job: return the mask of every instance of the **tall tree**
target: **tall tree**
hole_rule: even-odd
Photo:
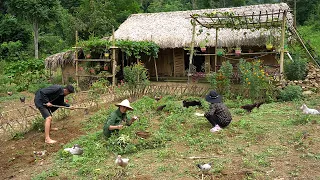
[[[60,5],[58,0],[8,0],[8,4],[10,12],[14,14],[18,17],[22,18],[30,22],[33,26],[34,38],[34,42],[35,58],[39,58],[38,44],[39,34],[39,24],[45,24],[51,21],[52,21],[56,20],[57,16],[57,12],[56,10]]]
[[[23,25],[23,23],[17,21],[16,17],[15,17],[9,14],[6,14],[6,15],[2,17],[1,13],[0,15],[0,44],[4,42],[14,41],[18,41],[20,40],[25,46],[31,39],[31,32],[26,29]]]

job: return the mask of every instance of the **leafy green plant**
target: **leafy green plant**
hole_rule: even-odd
[[[279,95],[279,99],[283,101],[288,101],[299,100],[303,97],[302,92],[302,88],[300,86],[292,85],[288,85],[290,86],[286,86],[283,90],[281,90]]]
[[[110,84],[110,83],[107,79],[101,78],[99,80],[95,81],[92,85],[89,90],[89,95],[90,99],[91,99],[95,101],[99,100],[101,96],[102,95],[106,93],[108,89],[107,89]],[[97,102],[96,104],[98,104]]]
[[[20,40],[15,42],[9,41],[11,42],[5,42],[1,44],[0,45],[0,59],[3,59],[9,61],[14,61],[21,60],[26,54],[23,50],[23,45]]]
[[[32,122],[31,130],[40,131],[38,132],[43,132],[45,127],[44,125],[44,121],[45,122],[43,118],[39,116],[40,117],[35,118]]]
[[[148,85],[149,83],[148,71],[144,66],[142,62],[138,62],[138,63],[133,65],[124,67],[124,78],[126,83],[131,87],[137,86],[139,84]]]
[[[287,60],[285,61],[284,70],[284,74],[288,80],[303,80],[305,77],[307,73],[307,60],[303,58],[298,54],[297,54],[293,56],[293,61]]]
[[[158,57],[159,47],[158,45],[152,42],[146,41],[135,41],[119,40],[114,44],[118,47],[124,52],[125,52],[128,57],[133,56],[138,59],[141,59],[141,55],[143,54],[151,56],[155,58],[157,58]],[[90,53],[93,58],[101,57],[107,51],[109,51],[112,44],[112,42],[107,40],[100,39],[95,37],[94,37],[89,40],[80,42],[80,47],[81,45],[85,55]]]
[[[268,78],[264,71],[261,60],[257,60],[252,62],[246,62],[245,60],[241,59],[239,63],[239,71],[241,83],[244,90],[247,90],[248,95],[251,100],[254,101],[261,98],[265,98],[266,94],[266,93],[262,94],[262,92],[266,92],[269,86],[270,86],[268,82]]]
[[[41,83],[45,82],[48,77],[48,74],[46,73],[44,65],[43,60],[39,59],[29,59],[29,60],[13,62],[9,63],[5,68],[5,74],[10,77],[11,77],[11,82],[17,85],[17,91],[22,91],[28,89],[31,84],[34,84]]]
[[[219,94],[227,95],[230,93],[231,81],[233,71],[233,67],[231,63],[228,61],[224,61],[222,64],[221,68],[217,71],[219,72],[214,72],[207,75],[207,80],[210,84],[213,89],[216,89]]]

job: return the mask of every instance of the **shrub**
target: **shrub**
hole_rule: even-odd
[[[47,35],[43,35],[39,36],[39,47],[40,53],[44,58],[47,54],[48,55],[54,54],[60,52],[64,49],[67,48],[67,45],[65,41],[59,36],[52,35],[50,34],[45,34]]]
[[[139,62],[138,63],[133,65],[124,67],[124,78],[126,82],[127,82],[130,87],[134,87],[138,85],[139,84],[147,85],[149,84],[148,73],[147,69],[144,67],[143,63]]]
[[[239,71],[241,82],[243,88],[248,91],[248,95],[249,97],[252,101],[256,101],[256,99],[263,98],[265,98],[267,93],[266,90],[270,88],[267,88],[270,86],[268,82],[268,78],[263,68],[261,60],[257,60],[252,62],[246,62],[245,60],[241,59],[239,63]],[[242,91],[245,92],[247,91]],[[261,93],[263,92],[264,94]]]
[[[219,94],[221,94],[225,95],[230,94],[231,79],[232,75],[233,68],[232,63],[231,65],[229,61],[225,61],[224,63],[223,61],[221,68],[217,71],[219,72],[214,72],[207,75],[207,80],[210,84],[212,88],[216,90]]]
[[[31,84],[36,84],[45,82],[47,78],[47,75],[44,66],[43,60],[39,59],[29,59],[29,60],[13,62],[9,64],[5,67],[5,74],[8,76],[12,77],[12,78],[11,82],[17,85],[17,91],[22,91],[28,89]]]
[[[285,60],[284,70],[284,74],[288,80],[302,80],[305,78],[307,70],[307,60],[302,58],[298,55],[294,55],[293,57],[294,61]]]
[[[19,41],[14,42],[10,41],[11,42],[5,42],[1,44],[0,45],[0,58],[6,60],[10,61],[14,61],[21,60],[24,55],[25,57],[25,54],[23,50],[23,44]]]
[[[290,85],[284,88],[284,89],[280,91],[279,99],[283,101],[288,101],[297,100],[301,99],[303,95],[302,94],[302,88],[300,86]]]
[[[32,122],[31,130],[40,131],[38,132],[43,132],[45,128],[44,123],[45,122],[43,118],[39,116],[40,117],[35,118]]]

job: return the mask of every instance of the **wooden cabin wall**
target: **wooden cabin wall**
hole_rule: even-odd
[[[173,76],[174,71],[173,66],[173,49],[160,49],[158,54],[158,58],[156,60],[157,69],[158,73],[158,76]],[[145,63],[147,69],[148,69],[150,76],[156,76],[154,62],[152,57],[150,61],[149,62],[149,57],[143,57],[142,60],[143,63]]]

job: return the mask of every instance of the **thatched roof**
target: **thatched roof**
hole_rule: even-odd
[[[268,4],[248,6],[236,7],[232,8],[210,9],[186,11],[152,13],[132,14],[124,23],[123,22],[115,33],[115,38],[119,39],[137,41],[152,41],[158,44],[162,48],[166,48],[189,47],[192,37],[192,28],[190,15],[195,14],[211,13],[215,11],[218,12],[232,12],[239,15],[265,12],[269,12],[283,10],[289,10],[289,6],[284,3],[279,3],[277,4]],[[223,29],[219,29],[218,36],[218,46],[233,47],[238,45],[245,46],[260,46],[265,45],[267,37],[268,37],[271,31],[264,29],[253,31],[246,29],[239,30]],[[201,41],[205,39],[206,32],[210,33],[208,40],[207,46],[215,46],[215,29],[209,29],[203,28],[204,32],[194,38],[197,47]],[[273,30],[271,33],[279,37],[280,35],[279,27],[277,30]],[[287,16],[290,22],[292,21],[292,14],[288,13]],[[200,29],[200,25],[196,27],[196,33]]]
[[[60,67],[64,67],[67,64],[74,63],[75,53],[74,51],[70,50],[69,51],[58,53],[50,56],[45,59],[45,68],[55,70]]]

